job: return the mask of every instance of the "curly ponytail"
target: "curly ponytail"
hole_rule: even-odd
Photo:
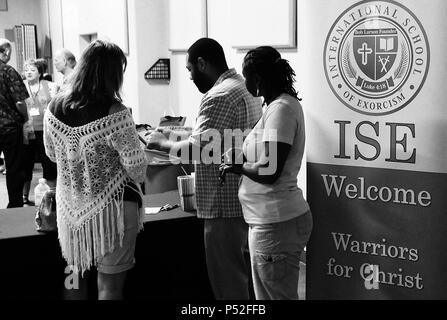
[[[268,94],[275,93],[286,93],[300,100],[298,97],[298,93],[294,87],[296,73],[294,71],[287,60],[283,59],[278,51],[272,47],[268,46],[261,46],[248,52],[244,59],[243,67],[246,71],[255,73],[259,76]]]
[[[278,87],[282,89],[282,91],[300,100],[301,100],[298,96],[296,89],[294,88],[295,78],[296,75],[294,71],[287,60],[280,58],[278,58],[275,62],[274,72],[276,81],[278,85]]]

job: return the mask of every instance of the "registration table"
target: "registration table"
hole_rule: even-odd
[[[152,215],[145,215],[144,230],[138,235],[136,251],[136,265],[128,274],[125,291],[125,299],[151,299],[155,300],[184,299],[203,299],[208,300],[213,298],[207,277],[203,241],[203,222],[192,213],[185,212],[178,208],[170,211],[165,211]],[[34,220],[36,207],[27,207],[23,208],[0,210],[0,251],[1,259],[0,268],[2,276],[0,280],[0,298],[17,299],[96,299],[96,270],[91,271],[87,277],[80,279],[78,289],[67,290],[66,285],[73,287],[75,280],[70,274],[62,257],[56,233],[43,234],[36,231]],[[177,190],[176,190],[163,193],[144,196],[144,207],[161,207],[167,204],[180,204]]]

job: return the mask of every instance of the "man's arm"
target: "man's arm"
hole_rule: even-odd
[[[25,100],[20,101],[16,102],[16,107],[19,112],[22,116],[24,120],[24,122],[28,121],[29,117],[28,115],[27,106]]]
[[[28,91],[25,86],[21,77],[15,69],[9,66],[6,79],[7,85],[10,89],[12,99],[15,103],[17,109],[22,116],[25,123],[28,119],[28,115],[27,108],[25,100],[29,97]]]
[[[181,158],[182,162],[190,162],[194,160],[199,162],[200,158],[200,147],[192,144],[189,140],[176,141],[170,140],[163,134],[157,131],[155,131],[149,135],[147,146],[147,149],[153,149],[162,151],[177,157]]]
[[[171,154],[176,157],[181,157],[182,161],[202,161],[208,163],[214,159],[213,156],[220,160],[220,154],[222,153],[223,135],[225,129],[232,128],[236,115],[231,103],[225,95],[217,95],[208,97],[202,101],[194,130],[187,140],[177,141],[178,137],[174,134],[169,134],[170,140],[166,136],[168,135],[157,132],[153,132],[149,137],[147,148],[160,150]],[[200,158],[203,152],[204,159]]]

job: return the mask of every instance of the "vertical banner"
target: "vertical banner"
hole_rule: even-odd
[[[300,8],[306,33],[301,40],[305,62],[303,93],[307,125],[307,155],[308,198],[314,217],[314,229],[308,246],[306,299],[446,299],[447,269],[447,152],[447,70],[446,65],[447,31],[447,0],[420,1],[416,0],[387,1],[309,0],[301,2]]]

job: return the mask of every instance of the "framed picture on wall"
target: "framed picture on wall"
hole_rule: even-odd
[[[112,41],[119,45],[125,54],[129,54],[129,40],[128,17],[128,0],[116,0],[112,1],[108,0],[101,0],[102,5],[101,8],[107,8],[107,12],[106,19],[102,23],[98,33],[98,37],[103,38],[108,38]],[[97,19],[93,19],[93,21],[97,21]]]
[[[0,0],[0,11],[8,11],[8,5],[7,0]]]
[[[207,0],[169,0],[169,32],[170,36],[169,43],[169,51],[186,51],[197,39],[207,36]]]
[[[230,8],[232,20],[231,22],[232,40],[232,47],[239,49],[250,49],[264,45],[268,45],[279,49],[284,48],[296,48],[297,44],[297,0],[230,0]]]
[[[70,24],[74,23],[69,20],[71,16],[69,12],[75,10],[83,13],[78,16],[78,20],[74,21],[78,26],[80,51],[82,52],[91,42],[97,39],[103,39],[113,42],[119,46],[125,54],[129,54],[128,8],[128,0],[78,0],[74,1],[65,1],[62,8],[66,13],[68,20],[64,20],[64,24],[68,24],[65,29],[70,29]],[[106,14],[98,14],[98,12],[106,12]]]

